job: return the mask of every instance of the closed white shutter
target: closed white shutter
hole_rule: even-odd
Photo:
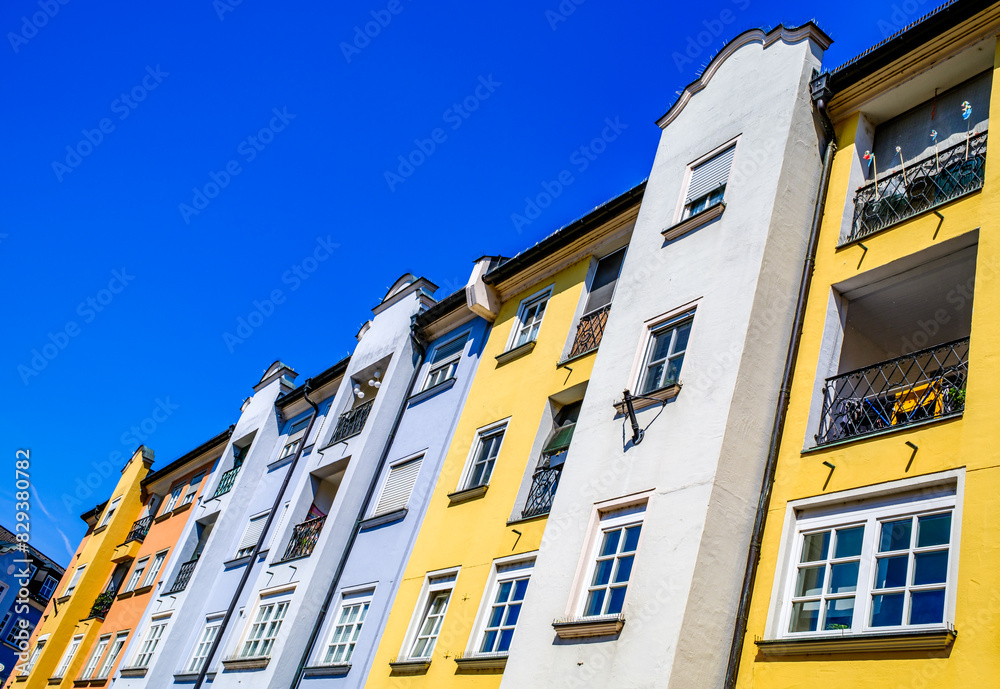
[[[286,441],[286,445],[303,437],[304,434],[309,422],[309,418],[307,417],[292,425],[289,430],[289,434]]]
[[[431,363],[436,364],[455,355],[463,351],[467,340],[467,335],[462,336],[438,346],[433,355]]]
[[[417,478],[422,461],[422,457],[393,467],[390,471],[373,516],[389,513],[406,507],[409,498]]]
[[[253,548],[258,542],[261,536],[269,512],[251,518],[240,541],[238,552]]]
[[[728,181],[735,150],[735,144],[716,156],[692,169],[690,182],[685,203],[689,203],[703,196]]]

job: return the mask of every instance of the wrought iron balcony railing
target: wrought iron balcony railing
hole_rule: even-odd
[[[581,317],[577,330],[573,346],[567,358],[573,358],[591,351],[597,348],[601,341],[611,306],[609,304]]]
[[[185,590],[191,578],[194,569],[198,560],[197,557],[182,564],[174,581],[170,589],[165,593],[175,593]]]
[[[959,413],[964,409],[968,367],[969,337],[919,351],[864,368],[827,379],[825,386],[821,422],[816,441],[820,445]]]
[[[553,467],[538,468],[533,474],[531,488],[521,516],[525,519],[550,512],[564,464]]]
[[[231,490],[239,473],[242,466],[242,462],[240,462],[231,469],[225,472],[222,476],[213,497],[218,497],[227,493]]]
[[[153,516],[149,515],[134,522],[128,535],[123,545],[133,541],[142,542],[147,534],[153,521]]]
[[[940,151],[936,154],[907,164],[902,168],[860,188],[855,195],[854,214],[851,231],[844,243],[849,243],[979,189],[983,186],[987,141],[987,131],[972,136],[965,142]]]
[[[330,442],[335,443],[358,434],[362,431],[366,422],[367,418],[374,403],[374,399],[340,415],[336,429]]]
[[[117,594],[117,589],[106,591],[98,595],[94,602],[90,613],[90,617],[104,619],[113,603]]]
[[[299,524],[294,527],[292,535],[285,552],[282,561],[311,556],[324,524],[326,515],[308,520]]]

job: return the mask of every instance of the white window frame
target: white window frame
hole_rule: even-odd
[[[29,674],[37,663],[38,659],[48,640],[50,634],[46,634],[38,637],[34,648],[28,658],[26,663],[21,666],[19,673],[20,675],[25,676]]]
[[[912,478],[790,502],[787,506],[765,637],[769,639],[790,639],[841,636],[863,637],[867,635],[951,628],[954,624],[958,581],[958,566],[961,544],[961,519],[964,485],[964,469]],[[938,513],[951,511],[951,526],[943,618],[941,624],[907,625],[904,608],[903,624],[896,626],[870,626],[871,601],[880,521],[890,521],[895,517]],[[788,632],[804,533],[860,524],[866,524],[851,628],[824,631],[822,613],[816,631]],[[913,551],[911,547],[907,572],[909,583],[913,572]]]
[[[457,581],[460,567],[428,573],[425,578],[405,636],[399,657],[408,660],[429,660],[432,656],[445,621]],[[422,628],[428,616],[431,604],[435,596],[442,592],[447,592],[447,597],[444,609],[440,615],[441,622],[434,635],[434,640],[431,644],[429,653],[415,657],[413,653]]]
[[[149,563],[150,557],[146,556],[138,560],[124,589],[125,592],[132,591],[140,586],[142,576],[146,569]]]
[[[162,514],[166,514],[172,511],[176,507],[182,493],[186,484],[182,482],[173,487],[172,488],[164,505],[164,508]]]
[[[459,365],[469,345],[471,329],[465,331],[437,344],[428,356],[428,368],[424,383],[420,390],[426,390],[456,378]],[[459,340],[463,340],[463,346],[461,350],[437,362],[432,361],[434,357],[439,350],[454,343]],[[435,382],[432,382],[439,371],[444,371],[444,376]]]
[[[477,429],[474,441],[471,448],[457,488],[460,491],[474,488],[484,485],[488,486],[496,469],[507,433],[510,417]],[[485,479],[475,485],[470,484],[474,473],[477,460],[484,438],[491,437],[498,434],[502,434],[497,449],[493,465]]]
[[[224,613],[218,613],[207,617],[205,623],[201,628],[201,632],[197,638],[186,668],[188,673],[200,673],[206,663],[209,651],[218,635],[221,628]],[[202,653],[205,655],[198,655]]]
[[[241,547],[240,546],[250,529],[250,526],[258,520],[261,520],[266,523],[267,518],[271,510],[266,510],[250,517],[238,543],[238,548],[235,555],[235,559],[240,559],[252,555],[254,549],[260,541],[265,535],[263,525],[257,540],[252,544]]]
[[[341,595],[341,601],[334,616],[330,634],[326,643],[323,648],[319,664],[326,666],[349,666],[355,649],[371,606],[375,592],[374,588],[365,588],[359,590],[343,591]],[[352,619],[345,620],[341,619],[347,610],[360,607],[359,613]],[[344,647],[346,654],[340,659],[334,661],[332,650],[338,647]],[[343,636],[338,639],[338,634],[343,629]]]
[[[87,566],[87,562],[86,564],[78,565],[63,591],[63,597],[71,595],[79,583]]]
[[[733,173],[739,152],[739,144],[742,137],[738,136],[727,141],[714,149],[691,162],[686,168],[680,196],[674,218],[675,224],[692,216],[688,214],[688,206],[693,204],[686,203],[691,183],[694,169],[733,148],[733,156],[726,182],[722,186],[722,197],[718,200],[724,202],[725,198],[725,192],[728,188],[728,184],[732,181]],[[692,199],[692,203],[707,196],[704,194],[696,199]]]
[[[608,559],[600,554],[605,532],[621,530],[623,537],[626,529],[637,525],[644,526],[646,514],[646,504],[630,506],[608,511],[601,516],[591,544],[586,575],[578,601],[577,616],[581,618],[590,618],[623,615],[628,597],[628,589],[635,577],[635,565],[638,560],[642,539],[640,534],[635,550],[623,553],[633,558],[633,562],[628,580],[623,588],[626,589],[620,611],[610,613],[604,612],[610,599],[610,593],[622,551],[623,539],[619,539],[619,544],[615,554],[610,557],[613,564],[609,582],[604,585],[591,585],[600,559]],[[590,590],[602,588],[607,592],[601,605],[602,613],[595,615],[588,615],[586,611]]]
[[[80,676],[80,680],[85,680],[96,679],[95,673],[96,673],[101,659],[111,642],[112,634],[107,634],[100,637],[97,641]]]
[[[253,610],[252,615],[248,616],[246,625],[237,646],[237,653],[232,657],[241,659],[258,658],[269,658],[280,635],[280,630],[291,606],[293,590],[285,590],[265,596],[261,596]],[[251,649],[258,651],[265,648],[265,652],[250,653]],[[258,628],[261,632],[257,637],[253,636]],[[272,608],[270,612],[266,613],[266,617],[262,617],[268,608]]]
[[[130,631],[129,629],[116,633],[105,658],[99,669],[95,679],[107,679],[111,673],[126,644]]]
[[[150,586],[154,584],[157,576],[161,570],[166,558],[169,549],[165,549],[158,552],[153,556],[146,572],[143,587]]]
[[[39,594],[43,596],[47,600],[52,597],[58,585],[58,579],[50,575],[47,575],[45,580],[39,590]],[[50,587],[49,584],[50,580],[52,582]],[[46,587],[49,590],[46,592]]]
[[[537,341],[544,318],[549,309],[549,303],[552,297],[554,285],[551,285],[521,300],[511,330],[505,351],[509,351],[532,342]],[[525,323],[525,313],[540,302],[544,302],[541,317],[530,325],[537,325],[534,336],[517,345],[522,330],[529,326]]]
[[[526,578],[530,581],[534,568],[537,551],[526,555],[522,554],[498,559],[493,562],[488,583],[485,589],[465,653],[465,657],[485,656],[489,657],[506,656],[510,650],[487,652],[482,650],[489,624],[491,615],[496,604],[496,598],[503,584]],[[507,621],[502,618],[500,629],[512,626],[503,623]],[[507,618],[506,610],[502,617]],[[513,626],[516,634],[516,622]],[[521,603],[523,615],[523,598]]]
[[[369,518],[391,513],[397,510],[379,510],[379,506],[387,488],[388,488],[390,479],[394,471],[416,462],[420,463],[416,476],[408,494],[406,502],[401,509],[406,508],[413,491],[419,478],[419,472],[423,465],[423,460],[425,456],[425,452],[420,452],[392,463],[387,471],[379,492],[378,497],[373,503]]]
[[[121,496],[113,499],[106,509],[98,526],[100,527],[105,526],[109,523],[121,502],[122,498]]]
[[[664,387],[662,379],[656,387],[646,390],[647,378],[654,346],[658,335],[666,330],[673,330],[671,337],[670,351],[664,360],[667,364],[672,358],[676,358],[677,352],[673,351],[678,327],[686,323],[690,324],[691,329],[685,349],[680,353],[681,357],[686,358],[691,345],[691,335],[693,334],[696,309],[690,308],[678,313],[674,312],[670,317],[660,318],[647,323],[642,345],[641,358],[634,380],[634,388],[639,395],[648,394]],[[680,374],[675,384],[680,383]],[[679,373],[683,372],[683,364]],[[664,372],[669,368],[665,365]]]
[[[148,668],[159,644],[169,623],[170,615],[164,617],[152,618],[142,639],[132,663],[129,667],[134,668]]]
[[[70,643],[59,664],[53,677],[56,678],[64,678],[69,669],[73,659],[81,644],[83,639],[83,635],[77,635],[71,638]]]
[[[183,501],[181,502],[181,506],[189,504],[193,501],[200,485],[205,478],[206,472],[201,472],[197,474],[186,484],[188,487],[185,493]]]

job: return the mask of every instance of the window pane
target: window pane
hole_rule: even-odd
[[[512,582],[509,581],[501,583],[498,589],[498,593],[496,598],[496,602],[506,602],[509,598],[510,593],[512,586]]]
[[[878,559],[876,568],[875,588],[886,588],[901,587],[906,585],[908,559],[908,555]]]
[[[668,365],[668,369],[664,380],[662,384],[666,385],[674,383],[678,381],[683,360],[683,354],[670,359]]]
[[[509,606],[506,618],[504,622],[504,626],[511,626],[515,625],[518,619],[521,606],[520,604],[514,604]]]
[[[795,596],[816,595],[822,593],[826,566],[821,564],[820,566],[800,568],[798,576]]]
[[[873,596],[873,601],[871,625],[875,627],[884,626],[893,626],[901,624],[902,620],[902,613],[904,597],[904,593],[895,593],[897,594],[879,595]]]
[[[943,551],[915,554],[915,570],[913,580],[913,585],[945,583],[947,575],[948,551]]]
[[[612,588],[609,597],[608,608],[606,614],[617,614],[622,611],[624,599],[626,591],[626,587]]]
[[[606,589],[601,589],[589,592],[587,603],[585,610],[585,616],[591,616],[600,615],[602,610]]]
[[[945,590],[927,591],[915,592],[911,594],[910,624],[933,624],[942,622],[945,597]]]
[[[864,526],[861,526],[848,529],[838,529],[836,533],[836,545],[834,557],[839,558],[859,556],[861,552],[864,530]]]
[[[669,353],[669,349],[673,331],[673,329],[668,329],[655,335],[650,357],[650,361],[658,361],[666,358]]]
[[[605,532],[601,549],[600,556],[606,556],[614,554],[617,552],[617,548],[621,534],[621,529],[610,530]]]
[[[678,327],[677,334],[673,351],[676,352],[681,352],[686,351],[691,328],[691,323],[689,322]]]
[[[627,583],[629,580],[634,558],[634,556],[630,555],[619,559],[618,562],[617,570],[614,577],[614,583]]]
[[[514,593],[511,599],[515,601],[520,601],[524,599],[525,594],[529,579],[525,578],[516,581]]]
[[[855,598],[851,598],[828,600],[824,630],[828,630],[849,629],[852,625]]]
[[[607,559],[609,560],[598,561],[596,565],[592,585],[593,586],[605,585],[609,583],[613,565],[614,563],[614,559]]]
[[[906,549],[910,547],[912,524],[912,518],[907,518],[902,520],[883,522],[879,550],[879,552],[886,552]]]
[[[636,549],[641,529],[641,524],[639,525],[633,526],[626,528],[625,542],[622,548],[622,552],[628,552],[635,551]]]
[[[923,547],[946,544],[950,542],[951,518],[951,513],[920,517],[918,520],[918,530],[917,547]]]
[[[481,653],[488,653],[493,651],[498,631],[492,630],[486,633],[481,649]]]
[[[664,364],[662,362],[649,367],[647,370],[646,378],[643,385],[643,392],[647,393],[657,389],[660,385],[660,380],[662,376],[664,368]]]
[[[820,601],[807,601],[793,604],[792,615],[789,628],[789,632],[798,632],[815,631],[817,628],[820,604]]]
[[[497,647],[497,652],[504,652],[509,650],[509,648],[513,634],[514,629],[506,629],[501,632],[499,643]]]
[[[836,564],[831,567],[831,572],[830,593],[846,593],[856,591],[860,563],[857,561],[852,562]]]
[[[820,561],[826,559],[830,536],[830,531],[825,532],[805,535],[800,562],[809,562]]]
[[[488,622],[488,627],[496,627],[500,625],[502,619],[504,608],[503,606],[499,606],[492,609],[491,615]]]

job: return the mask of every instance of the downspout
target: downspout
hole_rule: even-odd
[[[833,127],[826,109],[828,90],[817,99],[814,90],[814,98],[824,131],[829,136],[824,155],[820,186],[815,205],[809,241],[801,275],[797,301],[786,356],[780,391],[775,410],[770,441],[748,555],[724,684],[724,689],[734,689],[737,679],[749,614],[750,606],[765,525],[775,474],[796,360],[803,327],[805,309],[815,262],[819,234],[836,146]]]
[[[222,641],[228,624],[237,606],[243,590],[248,580],[263,543],[296,467],[305,447],[305,442],[309,439],[315,420],[319,414],[319,407],[308,397],[311,379],[307,379],[303,386],[303,396],[305,400],[313,409],[313,414],[310,418],[303,437],[303,441],[297,449],[282,482],[271,509],[267,517],[259,539],[248,561],[230,604],[222,620],[219,630],[209,650],[204,663],[194,685],[194,689],[200,689],[212,664],[213,657]]]
[[[411,395],[426,354],[426,343],[421,340],[414,324],[411,324],[410,338],[418,354],[404,398],[398,409],[389,434],[384,444],[378,464],[369,485],[363,502],[330,584],[321,608],[312,627],[307,644],[297,666],[295,677],[290,685],[291,689],[298,689],[311,653],[331,604],[365,516],[368,511],[404,413],[407,401]]]

